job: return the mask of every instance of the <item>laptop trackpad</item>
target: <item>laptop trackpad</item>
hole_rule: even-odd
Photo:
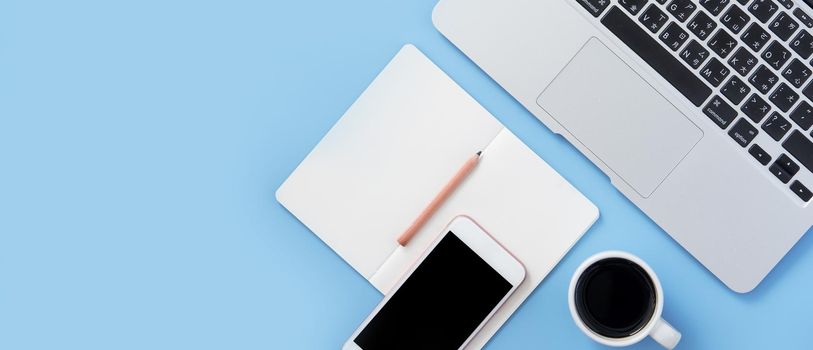
[[[677,165],[691,150],[703,136],[702,131],[596,38],[591,38],[539,97],[537,103],[579,141],[643,197],[649,197]]]

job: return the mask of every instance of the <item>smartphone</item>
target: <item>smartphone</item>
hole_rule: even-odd
[[[469,217],[459,216],[454,219],[367,318],[344,345],[343,350],[418,349],[459,349],[465,346],[524,280],[525,272],[524,266]]]

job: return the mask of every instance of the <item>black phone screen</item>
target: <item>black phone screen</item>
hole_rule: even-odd
[[[510,290],[513,286],[453,233],[449,231],[353,341],[364,350],[393,349],[458,349]]]

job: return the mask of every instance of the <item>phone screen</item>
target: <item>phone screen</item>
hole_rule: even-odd
[[[512,289],[512,285],[480,257],[452,232],[448,232],[353,341],[364,350],[393,349],[458,349],[506,295]]]

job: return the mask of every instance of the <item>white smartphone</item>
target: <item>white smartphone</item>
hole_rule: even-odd
[[[415,349],[459,349],[465,346],[486,322],[517,288],[525,278],[524,266],[469,217],[460,216],[455,218],[367,318],[344,345],[344,350]]]

